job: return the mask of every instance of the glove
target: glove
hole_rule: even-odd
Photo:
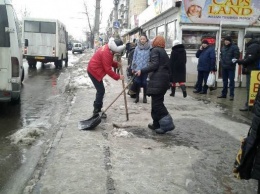
[[[237,61],[238,60],[234,58],[233,60],[232,58],[232,63],[236,63]]]

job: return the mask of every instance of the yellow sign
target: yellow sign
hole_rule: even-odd
[[[37,59],[42,60],[46,58],[44,57],[35,57],[35,59]]]
[[[257,94],[260,83],[260,71],[251,71],[250,89],[249,94],[249,100],[248,104],[249,106],[253,106],[254,104],[255,99]]]

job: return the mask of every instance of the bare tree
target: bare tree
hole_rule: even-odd
[[[88,25],[90,32],[90,38],[91,48],[93,48],[94,44],[94,34],[90,21],[90,16],[88,11],[88,7],[85,1],[83,0],[85,12],[84,13],[87,17]]]

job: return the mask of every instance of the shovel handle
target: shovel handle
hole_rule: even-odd
[[[106,112],[114,103],[124,92],[133,81],[135,79],[136,75],[134,75],[129,82],[123,89],[119,94],[108,106],[102,113],[102,114]]]

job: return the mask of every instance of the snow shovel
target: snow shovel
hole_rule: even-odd
[[[86,120],[79,121],[78,126],[79,129],[82,130],[91,130],[93,129],[101,123],[101,120],[102,116],[112,105],[124,92],[133,81],[136,76],[134,75],[127,85],[125,86],[118,96],[114,99],[112,103],[108,105],[108,106],[105,110],[100,113],[98,113],[94,115],[90,118]]]

